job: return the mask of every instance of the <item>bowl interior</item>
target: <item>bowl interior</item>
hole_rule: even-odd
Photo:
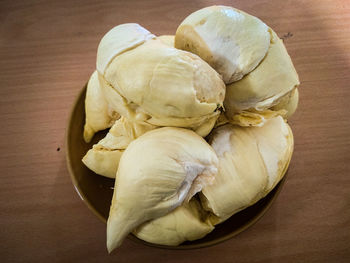
[[[68,168],[74,185],[80,197],[87,205],[102,221],[106,222],[108,217],[110,205],[113,193],[114,180],[97,175],[86,167],[81,160],[88,150],[96,143],[106,135],[107,131],[102,131],[96,134],[91,142],[87,144],[83,139],[83,129],[85,121],[85,101],[86,85],[77,97],[70,116],[66,137],[66,155]],[[266,211],[269,208],[281,189],[285,179],[282,179],[280,183],[264,198],[255,204],[234,215],[224,222],[216,226],[214,230],[203,238],[195,241],[189,241],[177,246],[167,246],[152,244],[141,240],[130,234],[129,238],[148,245],[165,248],[178,249],[187,249],[204,247],[216,244],[232,237],[241,232],[256,222]]]

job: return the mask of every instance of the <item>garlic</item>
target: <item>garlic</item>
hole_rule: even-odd
[[[150,220],[166,215],[184,202],[189,200],[198,192],[212,181],[217,172],[217,158],[215,152],[204,139],[192,131],[185,129],[167,127],[150,131],[131,142],[121,157],[117,173],[111,207],[107,225],[107,247],[109,252],[119,246],[128,233],[143,223]]]
[[[85,114],[86,116],[84,130],[84,134],[83,132],[85,142],[90,142],[92,138],[96,132],[111,127],[115,120],[121,116],[112,110],[110,110],[99,83],[97,70],[91,76],[87,85],[87,88],[85,102]]]
[[[219,161],[219,171],[212,184],[204,187],[201,194],[201,198],[204,208],[213,213],[210,221],[214,224],[221,223],[237,212],[255,203],[269,193],[282,178],[288,167],[293,150],[293,137],[291,129],[281,116],[269,120],[261,127],[253,127],[247,128],[236,126],[230,124],[222,126],[214,130],[210,137],[210,142],[218,157]]]
[[[211,6],[199,10],[191,14],[181,23],[176,32],[175,41],[175,47],[181,49],[186,50],[198,55],[212,66],[222,76],[225,83],[230,83],[238,80],[253,70],[260,62],[264,57],[268,49],[270,42],[270,35],[268,31],[268,27],[259,19],[235,8],[224,6]]]
[[[172,246],[176,246],[186,241],[191,241],[199,239],[211,232],[214,228],[209,220],[208,215],[202,208],[200,204],[196,198],[192,198],[188,203],[185,203],[166,215],[147,222],[141,225],[133,231],[133,234],[145,241],[156,244]]]

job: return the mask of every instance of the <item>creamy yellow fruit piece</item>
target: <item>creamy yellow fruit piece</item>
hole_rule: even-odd
[[[102,147],[97,144],[93,148],[89,150],[83,158],[82,161],[88,168],[97,174],[110,178],[115,178],[119,163],[121,157],[124,150],[113,149],[115,150],[107,149]]]
[[[218,157],[219,161],[219,171],[212,184],[203,188],[201,195],[203,206],[214,214],[211,218],[212,224],[217,224],[222,222],[239,211],[253,204],[270,192],[281,179],[287,170],[293,151],[293,137],[291,129],[281,116],[269,120],[261,127],[242,127],[229,124],[225,125],[213,130],[210,138],[210,142]]]
[[[203,210],[199,202],[196,198],[192,198],[189,203],[185,203],[166,215],[150,221],[143,224],[133,231],[133,234],[145,241],[156,244],[172,246],[176,246],[186,241],[191,241],[199,239],[203,237],[212,231],[214,227],[209,220],[209,214]]]
[[[159,127],[157,126],[136,120],[131,121],[122,116],[113,126],[105,137],[92,147],[83,158],[83,163],[91,170],[100,175],[111,178],[115,178],[116,173],[121,155],[130,142],[146,132]],[[119,106],[126,104],[124,99],[106,82],[103,76],[99,73],[99,82],[112,108],[120,110],[121,112],[128,116],[128,113],[124,113],[129,108]],[[211,130],[215,124],[216,118],[210,118],[198,127],[194,127],[195,132],[202,136],[206,136]],[[159,39],[168,43],[174,40],[174,36],[160,36]]]
[[[127,120],[124,116],[117,120],[105,137],[102,139],[89,150],[83,158],[82,161],[89,169],[100,175],[111,178],[115,178],[117,169],[118,169],[120,157],[129,144],[131,142],[146,132],[160,127],[148,124],[135,122]],[[206,127],[212,127],[212,123],[208,122],[200,128],[206,129]],[[197,134],[201,135],[200,131],[196,130]]]
[[[102,89],[99,83],[97,70],[91,76],[87,85],[87,88],[85,102],[85,121],[84,130],[83,134],[85,142],[90,142],[92,138],[96,132],[111,127],[115,120],[121,116],[118,113],[109,108],[107,100],[106,100]]]
[[[107,135],[91,148],[82,159],[83,163],[91,170],[100,175],[111,178],[115,178],[121,156],[122,154],[129,144],[132,141],[143,134],[155,128],[155,126],[143,124],[138,123],[129,121],[123,117],[122,117],[116,121],[107,134]]]
[[[166,36],[157,38],[148,31],[137,24],[123,24],[112,29],[103,37],[98,48],[97,63],[100,84],[103,88],[107,99],[112,108],[123,116],[132,121],[145,123],[157,126],[169,126],[190,128],[205,137],[213,127],[219,114],[218,108],[222,107],[225,94],[225,87],[219,75],[205,62],[196,55],[176,49],[172,45],[174,37]]]
[[[219,113],[218,108],[222,106],[225,94],[225,86],[220,77],[209,65],[197,56],[190,53],[167,46],[157,39],[151,39],[141,45],[114,58],[108,67],[104,76],[100,76],[100,81],[104,87],[109,103],[115,106],[115,110],[130,120],[158,126],[169,126],[190,128],[199,131],[203,137],[208,134],[214,125]]]
[[[165,215],[189,200],[198,192],[212,181],[217,172],[217,156],[209,144],[201,137],[194,132],[186,129],[167,127],[150,131],[131,142],[121,157],[117,173],[111,207],[107,225],[107,247],[109,252],[121,245],[124,238],[133,230],[145,222]]]
[[[287,119],[291,117],[295,112],[298,106],[299,98],[299,93],[298,88],[295,88],[294,90],[290,92],[281,99],[278,104],[277,104],[271,108],[274,111],[279,111],[283,110],[286,112],[282,114],[281,115],[286,119]]]
[[[237,9],[226,6],[211,6],[199,10],[191,14],[181,23],[176,32],[175,41],[175,47],[181,49],[189,51],[198,55],[212,66],[217,72],[221,74],[225,83],[230,83],[238,80],[253,70],[260,62],[264,57],[269,47],[270,41],[270,35],[268,31],[268,27],[262,21],[257,18]]]
[[[125,23],[117,26],[113,28],[104,35],[99,44],[97,53],[97,57],[96,66],[99,73],[103,75],[110,62],[117,56],[142,44],[150,39],[155,38],[155,35],[151,34],[148,30],[135,23]]]
[[[263,124],[266,118],[262,119],[258,114],[273,117],[277,114],[284,114],[287,112],[276,113],[272,113],[270,108],[279,103],[285,97],[290,97],[293,90],[300,84],[298,76],[290,57],[281,39],[271,29],[271,44],[266,56],[256,69],[251,72],[242,79],[227,86],[225,99],[224,103],[226,116],[232,123],[242,125],[242,126]],[[286,110],[282,107],[279,107],[278,110]]]

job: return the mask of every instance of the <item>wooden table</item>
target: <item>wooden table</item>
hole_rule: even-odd
[[[105,243],[105,226],[85,205],[74,190],[65,163],[64,137],[68,115],[74,99],[95,68],[96,51],[99,41],[106,31],[118,24],[128,22],[137,22],[156,34],[174,34],[178,24],[190,13],[202,7],[215,4],[215,1],[167,1],[153,0],[149,1],[82,1],[1,1],[0,6],[0,188],[0,262],[204,262],[350,262],[350,55],[350,1],[220,1],[219,3],[233,6],[259,17],[274,29],[283,38],[301,79],[299,110],[290,121],[295,137],[295,150],[284,189],[272,207],[258,223],[233,239],[209,248],[186,251],[176,251],[153,248],[126,240],[120,249],[112,255],[107,254]]]

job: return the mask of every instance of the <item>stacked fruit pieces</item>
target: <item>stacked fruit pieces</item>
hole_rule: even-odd
[[[84,164],[96,173],[115,179],[114,192],[107,225],[107,247],[110,252],[119,245],[130,232],[142,239],[156,244],[177,245],[187,240],[195,240],[203,237],[235,213],[253,204],[270,192],[282,178],[288,167],[293,151],[293,134],[286,121],[295,111],[298,103],[298,76],[283,43],[272,29],[257,18],[231,7],[211,6],[200,10],[188,16],[179,26],[175,36],[156,36],[137,24],[122,24],[109,31],[101,40],[97,54],[97,69],[92,75],[88,84],[85,103],[86,119],[84,130],[84,140],[88,143],[97,131],[110,128],[108,134],[88,151],[83,160]]]

